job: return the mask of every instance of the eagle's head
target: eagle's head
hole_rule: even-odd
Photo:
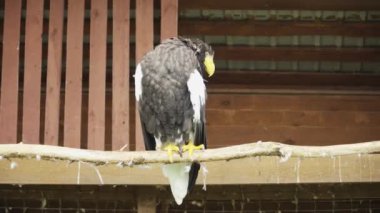
[[[191,39],[180,37],[179,39],[183,42],[184,42],[186,46],[190,47],[195,53],[197,57],[200,64],[201,72],[205,71],[207,72],[209,77],[210,77],[214,74],[215,70],[215,65],[213,60],[214,56],[214,52],[211,46],[203,41],[199,39]]]

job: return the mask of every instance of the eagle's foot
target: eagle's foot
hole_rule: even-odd
[[[191,140],[189,143],[183,146],[182,147],[183,152],[184,152],[188,151],[189,153],[189,157],[192,157],[194,150],[204,150],[205,148],[203,144],[197,146],[195,145],[194,144]]]
[[[164,147],[163,150],[167,151],[167,153],[169,157],[170,162],[172,163],[173,161],[173,152],[179,152],[180,150],[180,148],[176,145],[174,143],[170,143]]]

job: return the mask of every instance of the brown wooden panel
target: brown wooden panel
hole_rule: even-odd
[[[380,61],[380,48],[370,47],[346,47],[338,48],[329,46],[327,47],[313,47],[309,46],[305,47],[288,47],[280,46],[282,47],[254,46],[228,46],[214,45],[213,47],[216,53],[214,58],[217,60],[233,60],[246,61],[250,60],[281,61],[331,61],[354,62],[376,62]],[[112,44],[107,44],[107,52],[112,52]],[[89,57],[89,51],[84,51],[83,55],[84,59]],[[130,58],[135,59],[135,52],[131,52]],[[112,60],[112,55],[110,54],[106,56],[108,60]],[[84,44],[85,49],[89,48],[89,44]],[[135,45],[131,45],[130,49],[135,49]],[[65,60],[66,56],[62,59]],[[20,45],[22,48],[23,44]],[[46,48],[45,44],[44,48]]]
[[[154,34],[153,29],[153,0],[140,0],[136,2],[136,60],[136,64],[138,64],[144,55],[153,48],[153,38]],[[136,132],[135,136],[136,150],[143,150],[145,149],[143,140],[142,136],[140,120],[137,109],[135,114],[136,118],[135,126]]]
[[[208,146],[211,148],[233,145],[250,142],[263,141],[274,141],[299,145],[322,145],[343,144],[376,140],[380,137],[380,127],[354,127],[350,128],[334,127],[300,127],[278,126],[247,126],[249,125],[239,126],[226,125],[224,126],[208,126]]]
[[[242,0],[230,1],[210,0],[206,1],[200,0],[194,0],[190,1],[186,0],[180,0],[180,9],[216,9],[239,10],[244,10],[248,9],[255,10],[298,10],[380,10],[380,2],[372,0],[364,0],[360,1],[354,0],[348,0],[344,1],[338,0],[326,0],[314,1],[292,0],[282,1],[284,0]]]
[[[21,9],[22,0],[6,0],[4,8],[4,24],[3,35],[2,74],[0,108],[0,143],[16,143],[17,141],[18,97],[19,59],[19,47],[20,31]]]
[[[113,55],[112,96],[112,150],[118,150],[127,144],[128,144],[127,150],[130,150],[130,143],[129,138],[130,132],[129,121],[130,123],[129,108],[130,104],[129,103],[130,85],[129,78],[130,74],[129,69],[129,56],[130,49],[129,45],[130,25],[130,0],[113,0]]]
[[[90,66],[89,99],[88,124],[88,148],[91,149],[104,150],[105,146],[105,103],[106,61],[107,18],[107,0],[91,0],[91,22],[90,45]]]
[[[311,95],[302,95],[304,94],[295,95],[283,93],[284,94],[272,94],[209,94],[207,102],[207,108],[216,110],[221,109],[246,110],[267,110],[290,111],[367,111],[380,112],[380,99],[378,95],[317,95],[319,94]]]
[[[67,40],[66,47],[67,48],[66,55],[66,72],[65,95],[64,130],[64,146],[76,148],[80,148],[81,132],[81,118],[82,96],[82,56],[83,48],[82,44],[83,40],[84,0],[68,0]]]
[[[61,78],[62,60],[62,47],[63,27],[64,5],[64,0],[55,0],[50,2],[49,21],[49,30],[48,51],[47,74],[46,104],[45,115],[45,131],[44,144],[54,145],[58,145],[59,137],[59,123],[60,101]]]
[[[296,61],[311,61],[315,60],[326,61],[379,61],[380,57],[380,48],[331,48],[309,47],[267,47],[231,46],[214,46],[216,60],[259,60]]]
[[[161,41],[162,41],[168,38],[177,36],[178,32],[178,0],[161,0]]]
[[[327,35],[359,37],[370,36],[380,36],[380,24],[377,22],[352,22],[330,21],[279,21],[235,20],[199,20],[171,18],[168,17],[175,15],[173,10],[172,14],[166,14],[160,22],[156,19],[154,22],[154,29],[156,36],[160,31],[160,24],[162,24],[164,20],[167,20],[169,28],[171,29],[163,28],[163,33],[169,30],[172,31],[166,38],[177,34],[177,28],[180,35],[218,35],[222,36],[226,35],[237,36],[281,36],[304,35]],[[90,34],[90,19],[85,19],[84,35]],[[112,18],[109,17],[107,29],[110,34],[112,31]],[[43,33],[48,33],[48,20],[45,18]],[[135,35],[135,22],[131,22],[131,29],[130,34]],[[178,22],[178,26],[171,23]],[[0,21],[0,27],[3,27],[2,24]]]
[[[290,86],[305,87],[309,88],[316,87],[327,87],[336,88],[340,87],[375,88],[380,88],[380,75],[366,74],[334,73],[309,72],[303,71],[299,72],[283,71],[279,72],[267,71],[235,71],[217,70],[216,74],[208,80],[210,85],[220,84],[221,85],[234,84],[247,85],[261,87],[265,86],[275,88]]]
[[[196,20],[188,20],[184,19],[179,21],[179,33],[182,35],[218,35],[223,36],[227,35],[236,36],[281,36],[304,35],[334,35],[358,37],[369,36],[380,36],[380,24],[375,22],[362,22],[358,23],[352,22],[327,22],[315,21],[311,22],[307,21],[258,21],[252,20],[236,21],[228,20],[218,21]]]
[[[25,51],[24,80],[23,111],[23,118],[22,141],[26,143],[40,143],[40,112],[41,84],[42,42],[42,38],[41,36],[43,24],[43,10],[44,0],[28,0],[27,3],[25,32]]]
[[[380,112],[356,111],[329,111],[323,110],[319,111],[299,110],[301,111],[275,110],[276,109],[268,110],[257,110],[253,108],[249,110],[207,110],[207,125],[221,125],[242,126],[246,125],[251,126],[262,126],[267,127],[271,126],[306,127],[340,127],[345,128],[350,127],[380,127]]]

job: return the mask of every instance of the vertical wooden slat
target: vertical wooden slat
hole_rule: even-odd
[[[64,122],[64,146],[80,148],[81,128],[81,116],[82,94],[82,70],[83,38],[84,16],[84,0],[68,0],[67,40],[66,63],[65,101]]]
[[[24,85],[23,106],[22,137],[23,143],[40,143],[40,109],[41,87],[41,74],[42,52],[42,36],[44,0],[27,0],[26,15],[25,38],[25,54]]]
[[[48,56],[47,73],[46,105],[45,114],[45,129],[44,133],[45,135],[44,140],[45,140],[44,144],[54,145],[58,145],[59,137],[58,139],[59,125],[60,97],[61,77],[62,53],[62,44],[63,26],[64,4],[64,0],[56,0],[50,1],[49,24]]]
[[[89,99],[88,124],[88,148],[93,149],[104,150],[105,146],[105,99],[106,65],[106,50],[107,28],[107,0],[91,0],[91,13],[90,36],[90,54]]]
[[[155,213],[157,209],[156,198],[156,192],[154,188],[152,187],[148,187],[140,186],[137,191],[137,212],[140,213]]]
[[[154,37],[153,24],[153,0],[137,0],[136,3],[136,65],[140,62],[143,56],[149,51],[153,49],[153,41]],[[140,119],[138,111],[138,107],[136,107],[136,135],[135,140],[136,146],[136,150],[145,150],[141,129]]]
[[[21,0],[6,0],[4,10],[3,40],[2,69],[1,95],[0,104],[0,143],[17,143],[17,120],[18,100],[19,56],[20,23],[21,19]]]
[[[129,65],[129,43],[130,21],[129,16],[130,4],[130,0],[114,0],[113,3],[113,71],[113,77],[112,81],[113,85],[112,98],[112,150],[118,150],[128,144],[130,131],[129,126],[130,119],[129,116]],[[129,150],[131,144],[126,148]]]
[[[171,37],[177,36],[178,32],[178,0],[161,0],[161,41]]]

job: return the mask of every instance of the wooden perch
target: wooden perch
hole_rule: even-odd
[[[261,142],[238,145],[228,147],[212,149],[196,152],[191,160],[186,153],[183,158],[176,154],[173,159],[176,162],[196,161],[201,162],[228,160],[259,156],[278,156],[285,160],[291,157],[300,157],[305,158],[334,156],[338,156],[354,154],[363,154],[380,152],[380,141],[375,141],[363,143],[325,146],[298,146],[272,142]],[[45,160],[62,160],[75,162],[80,161],[98,165],[109,164],[114,164],[130,166],[143,164],[158,163],[170,163],[166,153],[162,151],[135,151],[131,152],[111,151],[101,151],[78,149],[63,147],[44,145],[32,145],[19,143],[21,144],[6,144],[0,145],[0,157],[9,159],[12,158],[37,158]]]
[[[304,146],[295,146],[272,142],[261,142],[195,152],[193,160],[202,162],[202,169],[196,184],[268,184],[291,183],[329,183],[376,182],[380,181],[380,155],[370,153],[380,153],[380,141],[364,143],[316,147]],[[43,145],[13,144],[0,145],[0,184],[109,184],[156,185],[168,183],[161,170],[161,165],[169,162],[167,154],[161,151],[151,152],[139,151],[133,152],[84,150],[62,147]],[[182,158],[177,155],[174,156],[174,162],[192,161],[186,153]]]

